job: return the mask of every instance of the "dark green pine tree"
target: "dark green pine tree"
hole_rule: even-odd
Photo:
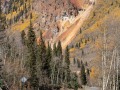
[[[57,47],[57,56],[60,57],[62,56],[62,50],[61,41],[59,41]]]
[[[41,60],[42,66],[41,64],[41,69],[44,70],[46,69],[46,64],[45,66],[46,62],[46,48],[45,43],[42,36],[42,30],[40,33],[40,52]]]
[[[70,60],[69,49],[67,45],[65,52],[65,61],[66,65],[66,69],[65,73],[66,71],[66,77],[65,75],[66,79],[66,83],[69,84],[70,80]]]
[[[75,65],[76,63],[76,59],[74,57],[73,62]]]
[[[24,46],[26,43],[26,35],[24,29],[21,33],[21,41]]]
[[[32,12],[30,15],[31,20],[33,17]]]
[[[81,64],[80,66],[80,62],[77,58],[77,67],[80,68]]]
[[[45,43],[42,36],[42,32],[40,32],[40,49],[41,53],[40,51],[41,61],[41,68],[43,79],[43,81],[42,81],[44,85],[49,84],[49,80],[50,76],[49,78],[50,72],[50,64],[52,56],[51,53],[51,48],[48,44],[48,48],[46,48]],[[46,81],[46,79],[47,79],[47,80]]]
[[[68,69],[70,65],[70,58],[69,60],[70,56],[69,53],[69,49],[67,45],[65,52],[65,61]]]
[[[0,44],[3,44],[5,41],[6,33],[5,35],[6,22],[6,18],[3,12],[2,13],[2,8],[1,7],[2,3],[1,0],[0,1]]]
[[[53,56],[57,56],[57,50],[56,43],[54,43],[53,48]]]
[[[37,52],[37,61],[40,67],[39,68],[40,70],[44,70],[44,65],[46,61],[45,62],[46,58],[46,48],[45,43],[42,36],[42,32],[40,30],[40,44],[38,45]]]
[[[3,76],[3,64],[4,66],[3,62],[2,58],[3,58],[5,52],[6,46],[6,39],[5,41],[6,35],[5,31],[6,29],[6,18],[3,12],[2,11],[2,7],[1,9],[2,4],[1,0],[0,0],[0,49],[1,53],[0,58],[0,79],[3,78],[4,74]],[[1,47],[4,47],[4,49],[2,48]]]
[[[84,64],[82,64],[81,67],[81,77],[80,75],[82,85],[86,85],[87,83],[86,75],[85,70]]]
[[[76,74],[75,73],[73,80],[74,90],[78,90],[79,86],[79,84],[77,78],[78,78]]]
[[[48,75],[50,78],[51,69],[50,65],[52,58],[52,50],[50,45],[48,41],[48,45],[46,55],[46,60],[47,58],[46,63],[48,64],[46,64],[48,68]]]
[[[29,62],[28,60],[29,64],[29,70],[30,76],[31,80],[30,78],[31,82],[31,86],[35,89],[33,90],[37,90],[36,89],[38,85],[37,75],[35,74],[37,74],[36,65],[36,58],[35,49],[36,39],[35,32],[34,34],[32,23],[30,19],[30,25],[28,33],[28,43],[27,44],[29,56]]]

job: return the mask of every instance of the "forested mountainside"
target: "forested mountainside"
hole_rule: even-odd
[[[105,71],[105,79],[108,79],[103,83],[107,83],[109,85],[103,90],[111,90],[109,84],[112,77],[112,75],[117,75],[110,70],[113,70],[113,67],[111,63],[113,63],[112,58],[115,58],[113,53],[119,52],[119,39],[120,39],[119,35],[120,15],[120,0],[101,0],[97,0],[97,4],[96,5],[92,11],[89,17],[84,23],[80,29],[79,32],[74,39],[71,44],[70,43],[71,48],[70,50],[72,59],[74,60],[74,58],[81,60],[79,61],[83,60],[85,62],[89,63],[89,67],[91,68],[90,78],[91,84],[101,85],[99,84],[102,83],[104,82],[102,80],[101,82],[101,77],[102,79]],[[106,63],[103,63],[104,58]],[[117,51],[113,51],[117,49]],[[104,68],[104,64],[106,65]],[[106,71],[102,70],[105,69]],[[112,81],[111,82],[112,84]]]
[[[0,0],[0,89],[5,90],[120,90],[120,75],[119,71],[120,67],[119,62],[120,43],[119,41],[120,37],[119,33],[120,25],[120,0]]]

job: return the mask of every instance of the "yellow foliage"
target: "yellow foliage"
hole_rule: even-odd
[[[117,8],[115,8],[112,14],[113,16],[117,18],[118,16],[120,19],[120,10],[118,6]]]
[[[117,16],[120,20],[120,9],[117,7],[112,9],[114,10],[110,12],[112,13],[107,14],[104,16],[102,17],[104,18],[99,18],[98,20],[96,19],[95,23],[93,25],[89,26],[89,28],[85,30],[83,30],[83,32],[78,36],[77,41],[78,41],[83,38],[83,44],[81,44],[81,48],[84,48],[85,46],[84,40],[85,38],[84,39],[85,35],[91,34],[98,31],[95,30],[99,30],[101,33],[101,26],[105,21],[105,20],[109,19],[107,18],[111,16],[109,15],[113,15],[110,17],[116,17],[117,19]],[[100,46],[100,42],[98,40],[95,44],[96,49],[97,48],[98,48],[102,47]],[[111,8],[108,8],[104,10],[104,9],[103,7],[104,12],[106,12]],[[101,12],[100,14],[102,15]],[[86,23],[85,22],[85,24],[86,24]]]
[[[70,52],[74,52],[75,50],[75,48],[71,48],[70,51]]]
[[[24,9],[24,5],[21,5],[20,8],[19,7],[17,11],[18,12],[15,11],[10,13],[6,15],[6,19],[8,20],[12,19],[17,16],[20,12],[20,11]],[[28,3],[27,1],[26,6],[30,6],[28,5],[29,1]],[[18,6],[17,4],[18,8],[19,6],[19,4]]]
[[[15,11],[15,12],[10,13],[6,15],[6,19],[11,20],[9,19],[13,19],[16,15],[17,17],[18,12]]]
[[[24,22],[25,23],[19,22],[12,26],[12,30],[20,30],[21,31],[26,29],[30,24],[30,20],[29,19],[25,19]],[[33,15],[32,22],[34,22],[38,16],[36,13],[31,14]]]
[[[94,79],[98,77],[99,70],[97,68],[93,67],[91,69],[90,75],[90,79]]]
[[[103,44],[101,40],[100,39],[96,39],[95,43],[95,47],[94,48],[98,49],[102,48]]]
[[[86,44],[84,43],[86,42],[82,43],[80,46],[80,49],[84,48]]]

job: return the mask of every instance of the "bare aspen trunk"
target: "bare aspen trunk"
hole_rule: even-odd
[[[106,90],[106,83],[107,79],[106,75],[107,63],[107,57],[106,59],[107,53],[107,43],[106,34],[106,30],[104,28],[104,33],[103,40],[104,38],[103,46],[102,59],[102,70],[103,74],[102,72],[103,76],[103,83],[102,87],[103,85],[102,90]]]
[[[119,53],[117,51],[117,62],[116,60],[117,65],[115,66],[117,66],[116,70],[117,74],[117,79],[116,90],[119,90]]]
[[[102,59],[102,71],[103,81],[102,90],[105,90],[105,73],[104,60],[104,56]]]
[[[112,60],[110,65],[110,69],[108,73],[106,84],[106,89],[108,87],[108,83],[110,78],[111,72],[113,65],[116,53],[116,49],[114,50],[113,51]]]
[[[116,49],[116,53],[114,61],[114,75],[113,73],[114,80],[113,78],[114,82],[114,90],[116,90],[116,76],[117,74],[116,69],[117,71],[116,66],[117,62],[116,64],[117,60],[117,51]]]

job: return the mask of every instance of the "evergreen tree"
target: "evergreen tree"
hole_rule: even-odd
[[[57,56],[57,50],[56,43],[54,43],[53,48],[53,55],[56,56]]]
[[[33,17],[32,12],[30,15],[31,20]]]
[[[80,29],[80,35],[82,32],[81,27]]]
[[[77,58],[77,67],[80,68],[80,62]]]
[[[74,90],[78,90],[79,86],[78,80],[77,79],[77,75],[75,74],[73,79],[74,89]]]
[[[1,4],[2,6],[1,0],[0,1],[0,44],[3,44],[4,42],[4,40],[6,36],[5,32],[6,24],[6,18],[2,11],[2,9]]]
[[[87,83],[86,75],[85,70],[84,64],[82,64],[81,67],[81,83],[84,85],[88,84]]]
[[[65,70],[66,74],[65,76],[66,78],[66,83],[68,84],[70,81],[70,67],[69,69],[70,65],[70,61],[69,57],[70,59],[69,54],[69,49],[67,45],[65,52],[65,58],[66,68],[66,72]]]
[[[60,57],[62,56],[62,50],[61,41],[58,42],[57,51],[57,56]]]
[[[21,40],[23,45],[27,44],[26,43],[26,35],[24,29],[21,33]]]
[[[88,66],[88,63],[86,61],[85,66]]]
[[[80,47],[79,46],[79,43],[76,43],[76,48]]]
[[[46,59],[47,63],[46,61],[47,64],[46,64],[48,68],[48,74],[50,78],[51,69],[50,65],[52,57],[52,50],[50,44],[49,46],[49,42],[48,41],[47,53],[46,51],[47,56],[46,54],[47,61]]]
[[[41,73],[40,82],[41,85],[44,89],[48,87],[48,85],[50,82],[49,83],[50,80],[50,76],[49,78],[50,74],[50,64],[52,56],[51,55],[51,49],[49,45],[48,44],[48,48],[46,48],[45,43],[42,36],[42,32],[40,32],[40,47],[39,45],[40,49],[39,56],[41,64],[40,69],[41,69]]]
[[[67,65],[67,68],[69,68],[70,62],[69,55],[70,57],[69,53],[69,49],[67,45],[65,52],[65,61]]]
[[[6,35],[5,30],[6,26],[5,28],[6,24],[6,18],[2,11],[2,6],[1,8],[2,4],[1,0],[0,1],[0,53],[1,51],[0,60],[0,79],[3,78],[3,64],[4,66],[2,58],[4,57],[4,55],[6,47],[6,40],[5,42]],[[3,50],[3,48],[4,48],[4,49]]]
[[[42,30],[40,33],[40,49],[41,53],[40,51],[41,56],[40,54],[41,58],[41,62],[42,64],[41,69],[43,70],[47,69],[46,64],[45,66],[46,62],[46,48],[45,43],[42,36]]]
[[[82,57],[84,55],[84,51],[83,48],[81,54],[82,52]]]
[[[73,62],[75,65],[76,63],[76,59],[74,57]]]
[[[36,88],[38,85],[37,75],[35,74],[37,74],[36,65],[36,59],[35,50],[35,46],[36,40],[35,42],[36,38],[35,33],[34,33],[31,21],[30,20],[30,25],[28,33],[28,43],[27,44],[29,56],[29,71],[31,79],[31,85],[33,86],[34,90],[36,90]]]
[[[86,74],[88,77],[90,75],[90,71],[91,70],[87,69]]]

